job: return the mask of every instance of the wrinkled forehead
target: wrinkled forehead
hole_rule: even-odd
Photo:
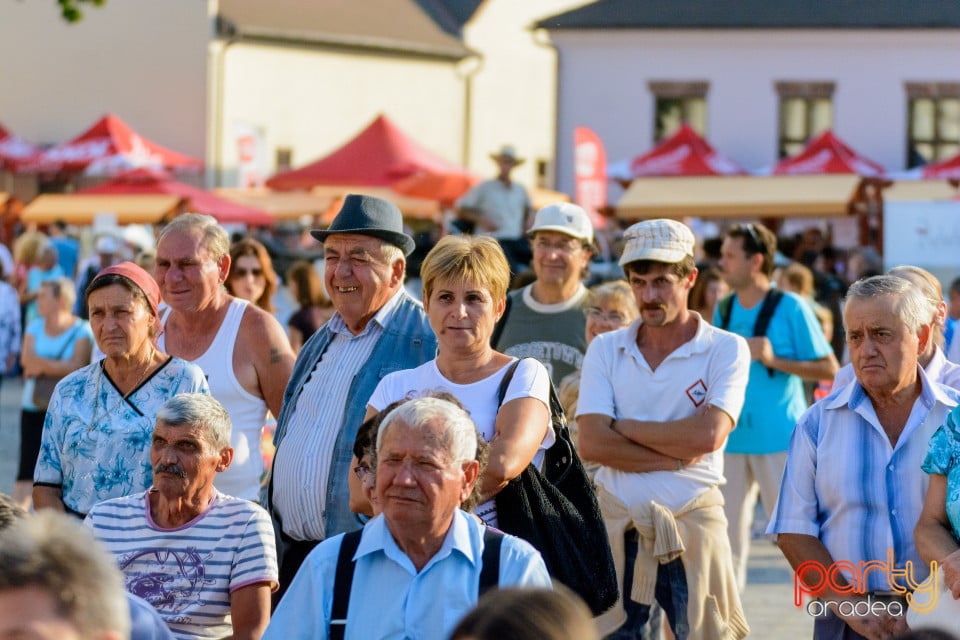
[[[214,259],[210,246],[210,240],[199,230],[193,229],[172,231],[167,234],[159,241],[157,249],[157,258],[163,260],[204,259]]]

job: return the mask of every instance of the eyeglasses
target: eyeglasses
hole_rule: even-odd
[[[558,253],[571,254],[584,245],[575,239],[567,240],[569,241],[552,242],[542,239],[535,239],[533,243],[533,250],[546,253],[553,251],[557,251]]]
[[[607,313],[596,307],[586,307],[584,311],[585,316],[596,321],[602,321],[618,325],[623,325],[627,323],[627,318],[616,312],[611,312]]]
[[[263,270],[259,268],[245,269],[247,268],[238,268],[232,271],[235,277],[242,278],[252,275],[253,277],[258,278],[263,276]]]
[[[352,469],[357,478],[362,482],[366,477],[366,476],[372,473],[370,467],[363,465],[358,465]]]

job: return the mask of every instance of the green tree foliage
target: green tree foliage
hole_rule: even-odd
[[[83,17],[82,5],[87,4],[99,7],[105,4],[106,0],[57,0],[61,10],[61,15],[64,20],[69,23],[75,23],[80,21]]]

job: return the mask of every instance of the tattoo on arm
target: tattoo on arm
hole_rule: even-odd
[[[275,364],[282,361],[282,356],[281,351],[277,348],[272,348],[270,351],[270,363]]]

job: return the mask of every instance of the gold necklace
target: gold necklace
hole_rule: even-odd
[[[102,419],[106,417],[118,408],[138,389],[145,378],[153,363],[155,351],[152,347],[150,357],[147,365],[144,368],[139,378],[128,393],[124,394],[120,393],[120,400],[102,413],[98,414],[96,412],[97,406],[99,402],[99,394],[104,373],[106,362],[103,361],[100,368],[93,401],[94,417],[87,425],[87,432],[92,431],[94,426]]]

